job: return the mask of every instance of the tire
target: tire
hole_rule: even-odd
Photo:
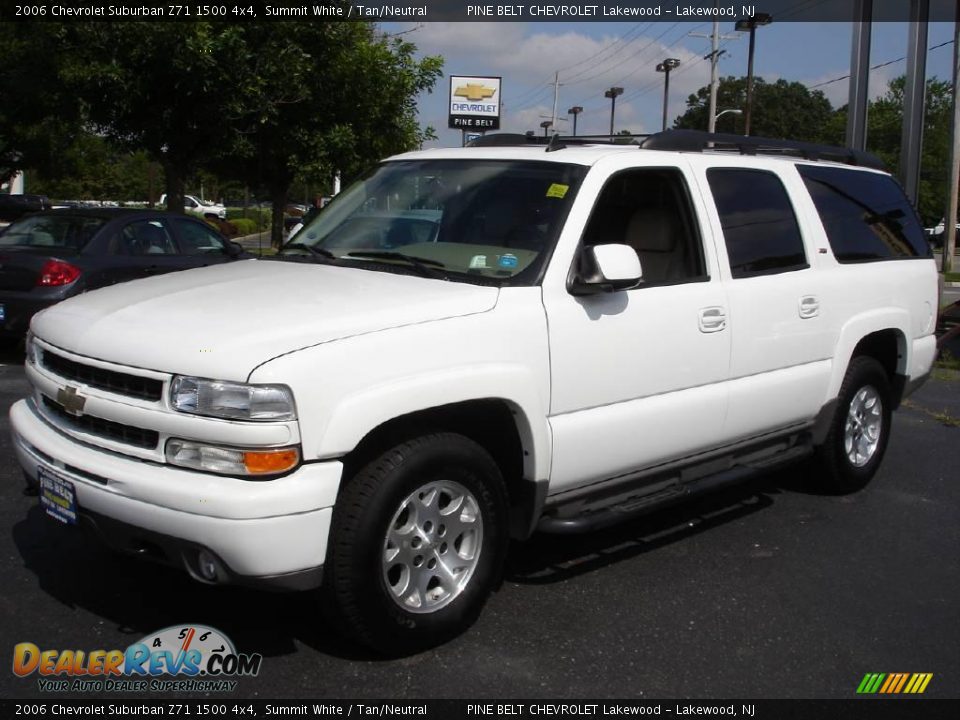
[[[824,442],[818,449],[815,485],[817,489],[834,494],[844,494],[854,492],[866,486],[876,473],[885,452],[890,433],[892,400],[889,379],[884,368],[876,359],[866,356],[857,356],[852,359],[842,383],[834,416]]]
[[[324,581],[325,602],[334,622],[349,636],[389,656],[408,654],[442,643],[467,629],[474,621],[500,578],[508,541],[506,491],[498,465],[480,445],[463,436],[448,432],[421,436],[396,445],[359,470],[343,487],[334,510]]]

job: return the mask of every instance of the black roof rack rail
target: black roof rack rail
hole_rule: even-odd
[[[736,150],[745,155],[765,154],[798,157],[814,161],[819,160],[830,160],[858,166],[882,170],[886,169],[885,163],[873,154],[851,148],[796,141],[730,134],[712,133],[693,130],[673,129],[650,135],[640,145],[645,149],[702,152],[706,150]]]
[[[481,136],[467,143],[465,147],[499,147],[533,145],[546,146],[546,151],[560,150],[569,145],[607,144],[640,146],[636,140],[651,137],[647,134],[637,135],[616,135],[612,141],[609,134],[597,135],[583,135],[569,136],[558,134],[553,134],[547,137],[540,135],[513,133],[494,133]]]

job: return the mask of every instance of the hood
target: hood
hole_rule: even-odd
[[[35,316],[31,328],[44,341],[81,355],[157,371],[243,381],[256,366],[276,356],[313,345],[401,326],[484,312],[495,307],[498,288],[375,271],[295,262],[251,260],[178,272],[101,289],[66,300]]]

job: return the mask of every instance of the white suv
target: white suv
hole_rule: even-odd
[[[198,197],[190,195],[184,195],[184,210],[189,213],[202,217],[209,218],[226,219],[226,208],[221,204],[210,201],[203,200]],[[158,202],[158,207],[162,208],[166,208],[166,195],[162,194]]]
[[[321,587],[340,628],[381,651],[406,652],[442,641],[469,625],[498,581],[510,536],[590,530],[789,461],[815,455],[811,481],[832,493],[858,490],[875,474],[888,442],[892,409],[928,375],[935,355],[937,272],[916,215],[895,181],[868,155],[818,146],[670,131],[631,146],[553,139],[546,148],[521,137],[488,136],[479,147],[414,152],[391,158],[312,221],[278,256],[171,274],[87,293],[34,316],[26,366],[33,393],[10,410],[17,456],[48,514],[62,522],[88,524],[116,547],[182,567],[198,581],[262,583],[284,588]]]

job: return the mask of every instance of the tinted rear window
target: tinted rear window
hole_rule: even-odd
[[[808,267],[802,239],[794,211],[784,186],[776,175],[766,171],[723,168],[711,168],[706,174],[719,213],[728,255],[732,276],[739,278],[790,271]]]
[[[25,218],[10,225],[0,237],[0,246],[17,246],[65,248],[80,251],[106,221],[102,218],[83,216],[49,215],[38,215]]]
[[[919,219],[899,185],[890,176],[842,168],[798,165],[798,169],[816,206],[834,254],[839,262],[846,263],[909,257],[928,257],[931,251],[925,239]]]

